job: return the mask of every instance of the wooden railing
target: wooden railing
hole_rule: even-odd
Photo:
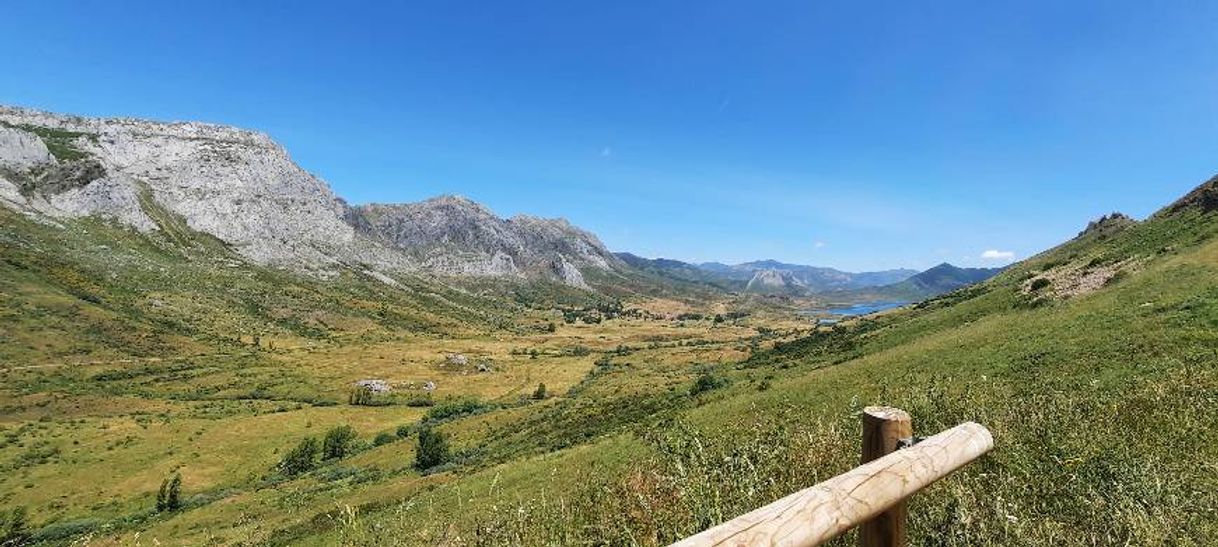
[[[860,527],[859,544],[865,547],[905,546],[905,499],[993,449],[993,439],[986,427],[968,422],[921,440],[913,438],[910,417],[905,411],[888,407],[866,407],[863,416],[863,450],[862,465],[850,471],[675,543],[673,547],[780,545],[793,547],[819,545],[855,527]]]

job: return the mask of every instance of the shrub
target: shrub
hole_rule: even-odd
[[[442,421],[465,415],[480,413],[490,409],[489,405],[475,399],[464,400],[445,403],[432,408],[424,415],[424,421],[429,422],[433,422]]]
[[[25,507],[19,506],[6,512],[0,513],[0,545],[23,545],[28,538],[27,521],[27,515]]]
[[[425,393],[423,394],[415,394],[405,401],[405,405],[411,407],[430,407],[435,405],[435,402],[430,393]]]
[[[443,434],[428,427],[423,427],[419,432],[416,455],[415,468],[421,471],[441,465],[449,459],[450,455],[446,440]]]
[[[157,512],[173,512],[181,509],[181,478],[180,473],[175,473],[171,477],[167,478],[162,482],[156,498],[156,508]]]
[[[322,453],[322,459],[326,460],[343,458],[352,452],[352,446],[357,436],[355,431],[350,425],[341,425],[328,430],[323,440]]]
[[[279,470],[286,475],[293,476],[309,471],[316,466],[319,452],[319,445],[316,439],[312,437],[306,437],[282,459],[279,465]]]
[[[413,427],[409,424],[398,426],[395,432],[396,436],[400,438],[405,438],[409,436],[413,431]]]
[[[690,389],[690,395],[693,396],[720,388],[726,385],[726,380],[709,373],[704,373],[697,378],[694,384]]]
[[[1036,279],[1031,282],[1030,289],[1033,291],[1038,291],[1047,287],[1051,285],[1051,281],[1047,278],[1040,277]]]
[[[349,404],[361,406],[376,406],[386,404],[377,399],[374,392],[369,388],[362,385],[351,390],[349,397]]]
[[[41,544],[50,544],[65,545],[70,544],[67,540],[81,536],[99,529],[107,523],[102,519],[90,517],[65,521],[54,522],[43,527],[32,534],[27,536],[30,543]],[[24,545],[23,543],[17,542],[12,545]],[[8,547],[9,543],[3,543],[4,547]]]
[[[537,387],[532,396],[533,399],[538,400],[542,400],[546,398],[547,394],[546,387],[544,383],[539,383],[538,387]]]
[[[377,434],[373,441],[373,446],[381,446],[392,442],[396,439],[395,435],[391,434],[387,432],[382,432]]]

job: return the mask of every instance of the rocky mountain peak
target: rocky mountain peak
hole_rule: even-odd
[[[542,276],[575,286],[586,287],[580,267],[610,270],[624,266],[594,235],[573,226],[568,222],[521,215],[505,220],[484,206],[461,196],[441,196],[420,202],[403,204],[372,204],[355,207],[356,224],[364,234],[381,240],[416,257],[425,268],[450,275],[510,276]]]
[[[1083,231],[1078,234],[1079,238],[1090,234],[1101,233],[1110,235],[1133,225],[1138,224],[1136,220],[1120,212],[1113,212],[1090,222]]]

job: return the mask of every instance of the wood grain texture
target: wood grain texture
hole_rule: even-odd
[[[901,441],[913,437],[913,429],[910,415],[905,411],[891,407],[873,407],[865,407],[862,416],[862,445],[861,464],[868,463],[896,451]],[[902,500],[859,526],[858,543],[859,547],[904,547],[907,543],[906,523],[907,519],[907,510],[906,501]]]
[[[928,438],[914,446],[897,451],[814,486],[673,544],[681,547],[770,545],[789,547],[818,545],[872,518],[937,480],[960,468],[993,448],[993,439],[989,431],[979,424],[968,422]]]

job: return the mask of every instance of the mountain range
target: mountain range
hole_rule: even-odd
[[[616,253],[624,262],[639,269],[676,279],[706,283],[734,292],[762,294],[805,295],[834,291],[884,286],[904,281],[919,273],[915,270],[901,269],[853,273],[830,268],[792,264],[771,260],[763,260],[731,265],[715,262],[695,264],[665,258],[651,259],[641,257],[628,253]]]
[[[171,223],[216,239],[248,261],[327,278],[347,268],[381,276],[419,272],[442,277],[553,281],[585,290],[617,285],[679,282],[739,293],[797,295],[862,290],[905,283],[904,292],[928,297],[961,285],[939,279],[946,272],[918,272],[906,269],[856,273],[766,260],[733,265],[642,258],[628,253],[611,253],[596,236],[563,220],[522,215],[503,219],[484,206],[461,196],[442,196],[416,203],[351,205],[335,194],[326,182],[298,167],[283,148],[265,134],[224,126],[192,122],[166,123],[132,119],[89,118],[0,106],[0,204],[47,223],[86,217],[104,218],[141,233],[165,231]],[[981,280],[985,274],[951,272],[954,280]]]

